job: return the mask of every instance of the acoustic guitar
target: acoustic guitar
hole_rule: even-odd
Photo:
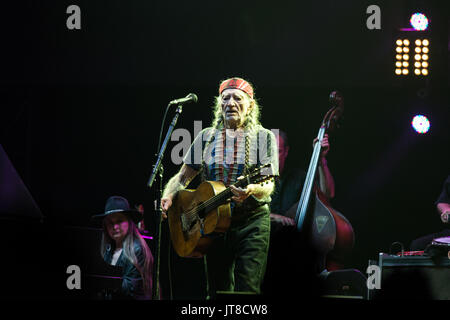
[[[196,190],[191,190],[187,189],[178,191],[175,195],[172,201],[172,205],[168,211],[168,219],[171,239],[173,247],[177,254],[182,257],[203,257],[206,253],[208,248],[212,242],[214,235],[226,232],[231,222],[231,216],[230,199],[233,195],[230,187],[226,187],[221,181],[205,181],[200,184]],[[273,171],[270,163],[257,168],[242,179],[233,184],[237,188],[244,188],[250,184],[263,184],[274,178]]]

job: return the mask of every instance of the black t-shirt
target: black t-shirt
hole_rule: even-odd
[[[272,195],[271,212],[276,214],[285,215],[288,210],[297,202],[299,201],[304,183],[306,178],[306,173],[302,170],[298,168],[290,169],[286,168],[276,183],[276,187],[274,192]]]

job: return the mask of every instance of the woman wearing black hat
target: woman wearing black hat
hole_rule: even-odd
[[[103,233],[101,247],[101,253],[105,261],[110,264],[123,268],[122,293],[126,298],[139,299],[151,299],[152,285],[152,276],[153,256],[147,244],[140,234],[136,225],[143,219],[143,215],[137,210],[130,209],[128,202],[124,197],[112,196],[106,201],[105,212],[92,218],[103,218]]]

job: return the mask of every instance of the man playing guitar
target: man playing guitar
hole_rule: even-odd
[[[164,218],[171,206],[177,191],[186,188],[195,176],[201,173],[204,181],[220,181],[232,190],[231,205],[231,225],[223,235],[215,239],[206,256],[211,292],[222,291],[260,293],[261,285],[265,272],[270,233],[270,211],[269,206],[274,186],[273,181],[263,185],[249,184],[244,188],[237,188],[232,185],[241,177],[262,164],[272,164],[272,175],[278,175],[278,154],[275,136],[272,132],[262,127],[259,121],[259,106],[255,99],[252,85],[242,78],[231,78],[221,82],[214,110],[214,118],[211,127],[202,130],[195,140],[186,156],[179,172],[169,180],[164,190],[161,202]]]

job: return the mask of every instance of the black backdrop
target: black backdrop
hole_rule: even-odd
[[[2,54],[0,141],[48,221],[60,226],[89,226],[89,216],[102,211],[106,197],[115,194],[126,196],[132,204],[144,203],[147,228],[153,233],[152,206],[155,194],[146,185],[154,163],[158,136],[164,109],[169,101],[194,92],[199,96],[199,103],[185,106],[177,126],[193,132],[193,121],[201,120],[206,127],[211,119],[211,106],[220,81],[230,76],[241,76],[253,82],[262,110],[262,124],[268,128],[279,128],[288,132],[292,144],[288,162],[306,168],[312,152],[311,143],[328,108],[328,95],[333,90],[341,90],[345,99],[345,116],[341,127],[330,136],[331,147],[328,162],[336,182],[336,196],[332,204],[350,220],[355,231],[356,245],[347,266],[365,272],[368,259],[375,259],[379,252],[388,252],[392,242],[399,241],[407,247],[413,238],[444,228],[436,213],[434,203],[449,172],[449,149],[448,10],[443,1],[378,1],[381,11],[381,30],[368,30],[366,25],[368,1],[326,1],[317,2],[241,3],[202,1],[189,2],[121,1],[18,1],[5,7],[1,20]],[[431,73],[426,82],[401,80],[393,74],[394,44],[399,28],[406,27],[411,9],[424,10],[432,17],[429,35],[432,44]],[[427,115],[432,123],[430,133],[420,136],[411,129],[410,121],[417,112]],[[81,7],[81,30],[68,30],[66,9],[72,3]],[[171,142],[164,163],[166,180],[178,170],[170,160]]]

